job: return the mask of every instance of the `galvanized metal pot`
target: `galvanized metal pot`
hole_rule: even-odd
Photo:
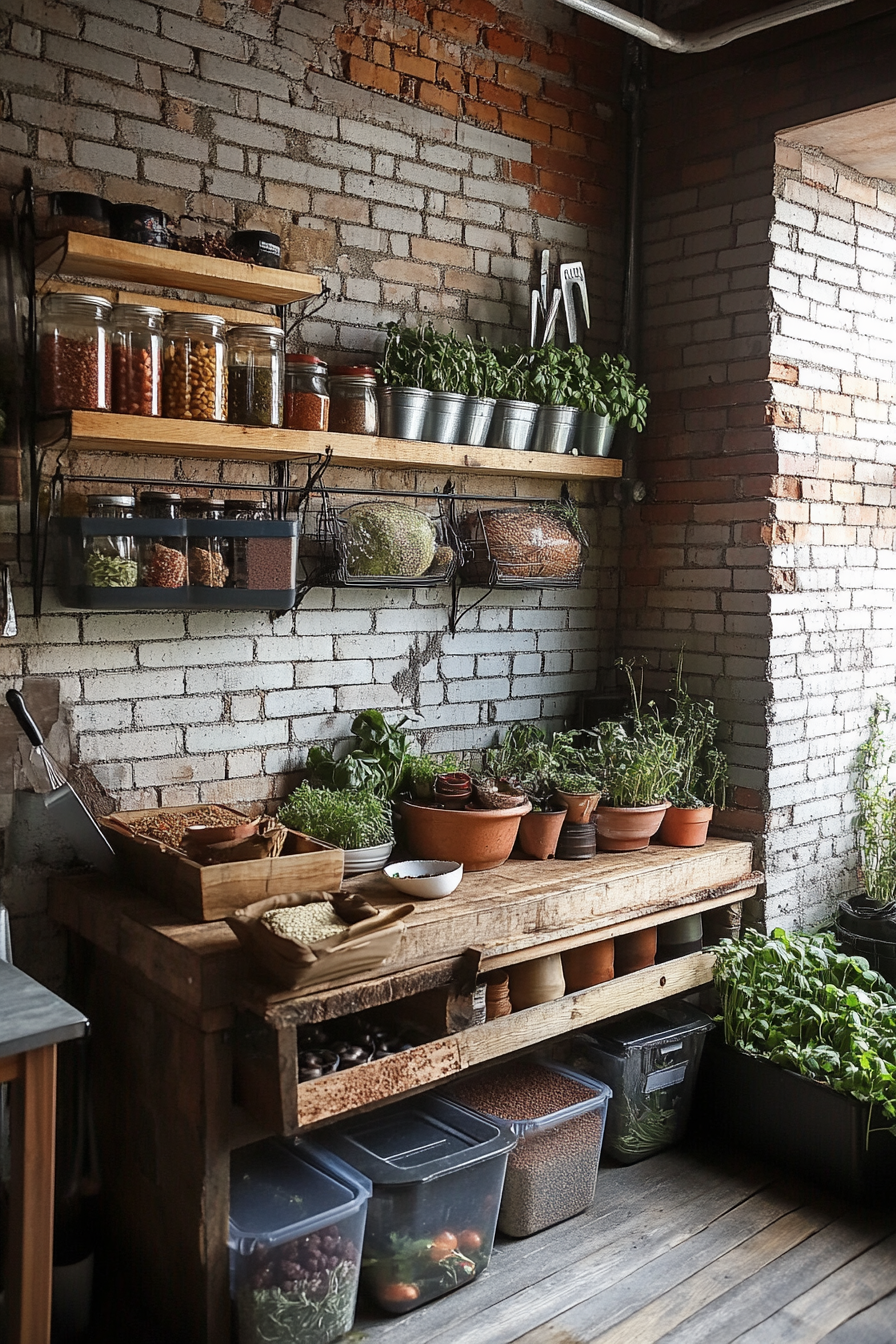
[[[441,443],[454,443],[459,441],[459,429],[466,398],[463,394],[439,391],[432,391],[427,406],[422,435],[425,441]]]
[[[617,424],[607,417],[591,411],[585,411],[580,414],[576,440],[578,454],[593,457],[605,457],[609,455]]]
[[[400,439],[417,440],[422,438],[426,412],[431,394],[428,390],[417,388],[403,388],[379,387],[378,392],[380,419],[380,431],[383,436]]]
[[[522,400],[499,398],[496,402],[487,441],[489,446],[517,451],[526,451],[529,447],[539,407],[537,404]]]
[[[466,396],[458,433],[457,443],[470,446],[482,446],[486,444],[496,403],[495,399]]]
[[[561,406],[540,406],[538,413],[530,451],[562,454],[571,452],[574,443],[575,433],[580,413],[576,408]]]

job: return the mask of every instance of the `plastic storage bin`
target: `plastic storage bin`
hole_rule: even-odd
[[[509,1159],[498,1223],[500,1232],[516,1237],[525,1237],[581,1212],[593,1203],[610,1089],[605,1084],[549,1061],[519,1061],[473,1077],[452,1089],[452,1097],[484,1118],[507,1127],[518,1139],[518,1146]]]
[[[354,1317],[370,1182],[327,1153],[305,1143],[295,1151],[272,1139],[234,1151],[231,1158],[231,1205],[229,1237],[231,1292],[237,1307],[239,1344],[328,1344],[351,1329]]]
[[[363,1284],[382,1308],[394,1314],[403,1314],[473,1280],[489,1264],[508,1155],[517,1142],[508,1129],[473,1114],[440,1097],[425,1096],[346,1123],[319,1135],[321,1142],[374,1183],[364,1243]]]
[[[575,1039],[574,1065],[611,1086],[613,1093],[607,1123],[606,1150],[618,1162],[630,1165],[682,1140],[688,1123],[694,1088],[706,1034],[714,1027],[711,1018],[686,1003],[662,1003],[629,1014]]]

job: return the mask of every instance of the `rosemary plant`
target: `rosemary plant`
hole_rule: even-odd
[[[872,711],[869,736],[858,750],[856,794],[858,802],[856,830],[861,872],[867,896],[872,901],[886,903],[896,895],[896,792],[891,781],[896,754],[887,744],[883,726],[890,720],[890,709],[883,700],[878,699]]]

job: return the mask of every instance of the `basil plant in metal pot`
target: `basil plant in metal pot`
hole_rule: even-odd
[[[590,360],[587,376],[581,382],[577,404],[582,411],[577,440],[578,453],[585,456],[605,456],[609,454],[616,428],[620,424],[640,433],[645,427],[650,393],[645,385],[638,385],[627,357],[621,354],[614,356],[604,353],[596,360]]]

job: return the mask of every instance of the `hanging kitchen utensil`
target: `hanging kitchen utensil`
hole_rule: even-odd
[[[552,344],[561,302],[561,289],[554,289],[550,305],[546,315],[543,335],[540,344],[546,346]]]
[[[42,795],[44,806],[55,825],[65,834],[79,858],[111,876],[117,872],[117,866],[114,852],[84,804],[65,779],[44,747],[42,734],[31,716],[19,691],[11,689],[6,692],[7,703],[34,748],[34,753],[39,759],[52,786],[51,791]]]
[[[578,320],[575,302],[575,295],[577,291],[580,297],[585,330],[590,327],[590,312],[584,267],[581,262],[565,263],[560,266],[560,287],[562,292],[565,315],[570,344],[575,344],[578,339]]]
[[[7,639],[17,636],[17,622],[14,604],[11,574],[8,565],[3,565],[0,569],[0,634]]]

